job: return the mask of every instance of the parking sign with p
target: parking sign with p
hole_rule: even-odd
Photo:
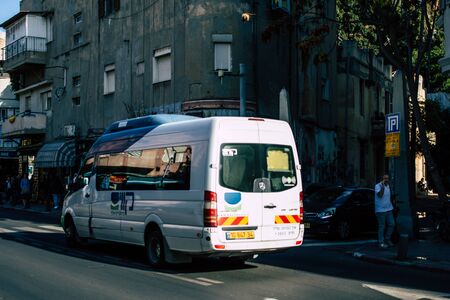
[[[394,113],[390,114],[387,114],[386,117],[386,133],[395,133],[400,132],[400,114],[398,113]]]

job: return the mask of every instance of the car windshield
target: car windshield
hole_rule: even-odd
[[[291,146],[264,144],[226,144],[221,146],[220,181],[221,186],[243,192],[280,192],[291,188],[297,185],[297,180],[295,170],[295,165]]]
[[[353,191],[342,188],[327,188],[329,189],[324,189],[312,194],[309,198],[308,196],[307,202],[312,203],[318,203],[331,205],[332,204],[340,204],[346,200],[348,195],[350,195]]]

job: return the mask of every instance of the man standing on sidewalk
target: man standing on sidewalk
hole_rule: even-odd
[[[378,240],[380,248],[386,248],[393,245],[391,241],[391,236],[393,232],[395,224],[394,222],[393,209],[394,209],[391,200],[391,192],[389,184],[389,175],[385,174],[381,182],[375,185],[375,211],[378,223]]]

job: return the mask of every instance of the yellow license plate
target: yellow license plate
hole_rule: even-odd
[[[304,228],[306,229],[310,228],[310,223],[304,223]]]
[[[231,232],[226,232],[226,239],[228,240],[247,239],[254,239],[255,237],[254,231],[235,231]]]

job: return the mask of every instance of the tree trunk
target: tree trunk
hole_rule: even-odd
[[[416,123],[418,129],[419,137],[426,163],[427,169],[436,188],[440,199],[442,203],[446,203],[447,201],[446,191],[441,178],[437,167],[432,157],[427,136],[426,133],[426,129],[424,121],[422,117],[418,100],[418,85],[419,77],[414,74],[408,74],[407,77],[408,81],[408,85],[410,92],[413,109],[413,113]]]

